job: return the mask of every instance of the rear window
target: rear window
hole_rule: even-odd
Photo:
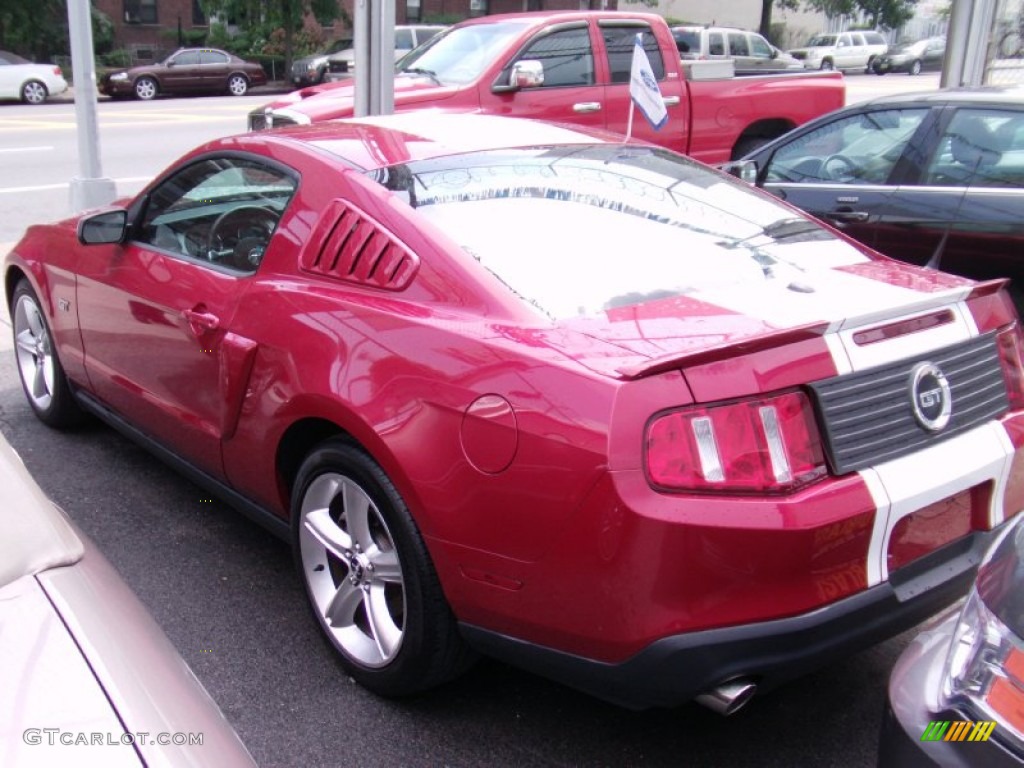
[[[647,301],[717,290],[755,289],[770,280],[797,280],[805,269],[865,261],[866,257],[813,222],[743,184],[689,160],[657,148],[599,144],[479,152],[415,162],[372,172],[372,176],[416,209],[416,213],[443,231],[503,286],[544,317],[555,320],[591,315]]]
[[[808,44],[808,47],[833,47],[836,43],[836,35],[819,35],[812,38]]]
[[[699,54],[701,51],[700,34],[700,30],[678,29],[673,29],[673,35],[679,52],[683,54]]]

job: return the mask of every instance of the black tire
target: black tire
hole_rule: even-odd
[[[821,71],[834,71],[835,68],[832,60],[827,58],[821,61],[820,68]]]
[[[17,369],[29,405],[40,420],[49,426],[62,429],[78,426],[85,420],[85,413],[78,407],[57,354],[49,324],[38,298],[27,280],[23,278],[15,287],[10,306]]]
[[[306,596],[325,638],[350,676],[369,690],[384,696],[405,696],[428,690],[462,673],[475,658],[462,639],[421,536],[400,494],[385,473],[361,448],[347,440],[338,438],[325,441],[307,456],[298,472],[291,499],[293,551]]]
[[[140,77],[134,82],[133,90],[136,98],[140,100],[153,100],[159,93],[159,85],[153,78],[147,77]]]
[[[874,66],[876,58],[875,56],[871,56],[868,61],[865,67],[864,74],[871,74],[874,70]]]
[[[922,70],[922,64],[920,60],[914,60],[911,64],[908,70],[908,75],[913,76],[919,75]]]
[[[36,80],[32,80],[27,82],[22,86],[20,94],[21,99],[25,104],[36,105],[44,103],[48,97],[48,90],[43,82]]]

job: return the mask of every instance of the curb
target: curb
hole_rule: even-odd
[[[265,85],[252,87],[245,95],[273,95],[287,93],[295,89],[287,80],[269,82]],[[62,93],[49,96],[46,103],[72,103],[74,99],[74,86],[69,84],[68,89]],[[98,101],[112,101],[110,97],[96,91],[96,97]],[[183,95],[176,98],[190,98],[190,95]]]

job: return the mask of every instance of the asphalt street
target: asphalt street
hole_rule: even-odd
[[[0,328],[0,430],[16,448],[41,485],[96,542],[146,604],[263,766],[704,766],[873,766],[888,671],[910,637],[909,633],[762,696],[732,718],[723,718],[697,705],[638,713],[628,712],[499,663],[484,660],[463,678],[430,694],[402,701],[382,700],[356,686],[336,664],[305,605],[288,546],[205,494],[116,433],[96,424],[73,433],[58,433],[37,422],[27,405],[17,376],[8,325]],[[863,78],[878,88],[897,78]],[[0,197],[0,209],[5,209],[14,196]],[[36,222],[48,218],[39,209]]]

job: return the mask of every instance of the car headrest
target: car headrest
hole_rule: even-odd
[[[978,117],[969,117],[958,125],[951,138],[951,149],[954,160],[959,163],[974,168],[993,165],[999,162],[1002,153],[996,136],[984,120]]]

